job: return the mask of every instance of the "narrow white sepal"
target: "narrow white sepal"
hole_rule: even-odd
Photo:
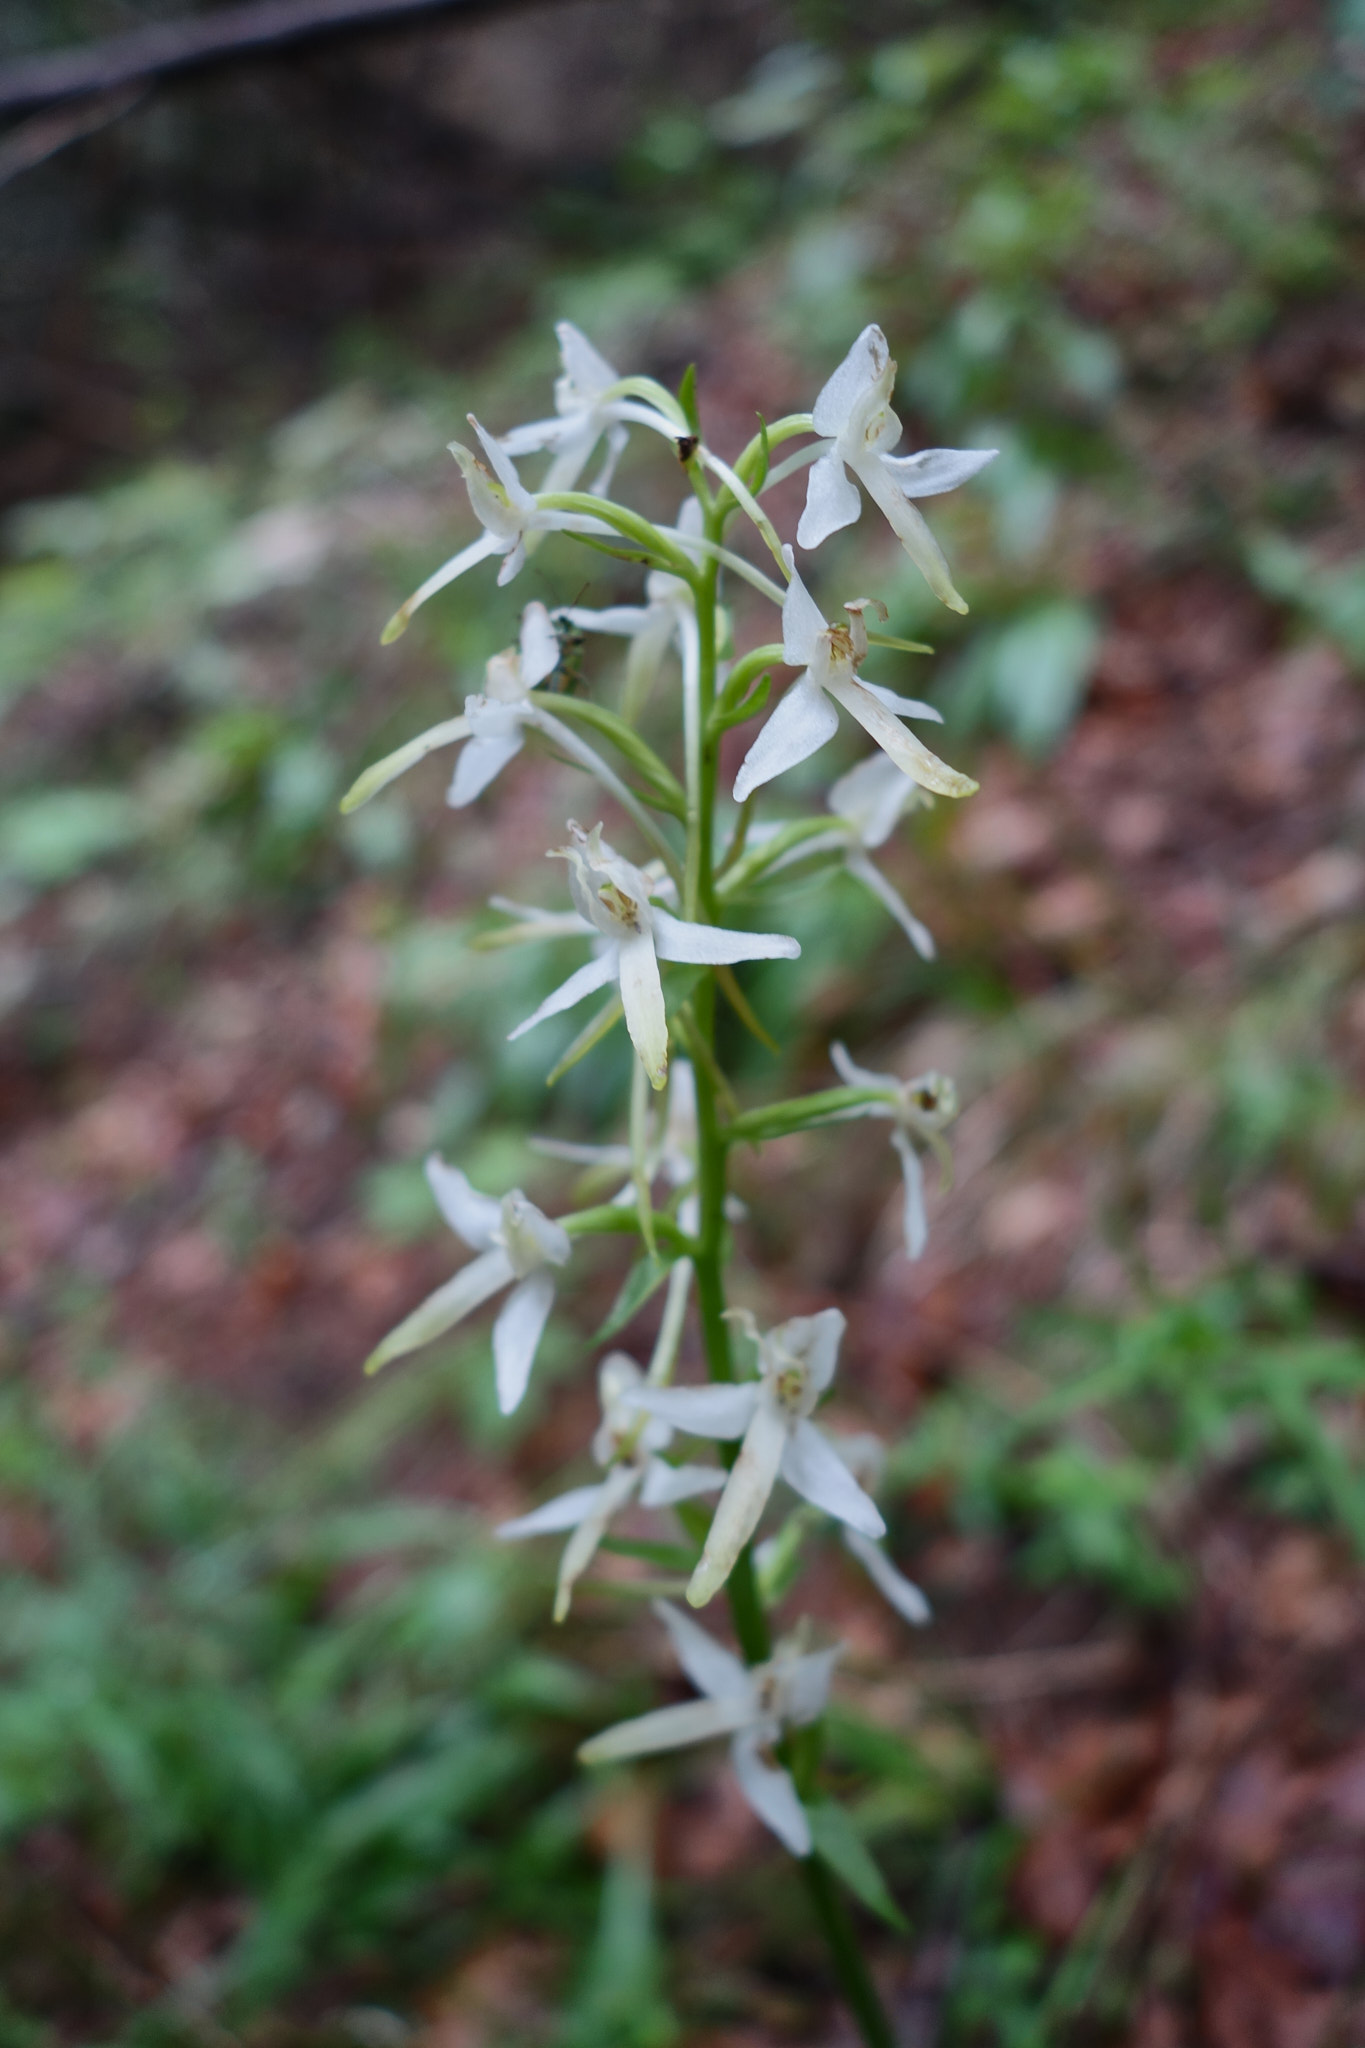
[[[792,1489],[827,1514],[871,1537],[885,1535],[885,1521],[868,1495],[863,1491],[816,1425],[806,1419],[798,1423],[783,1446],[780,1465],[781,1476]]]
[[[494,1325],[493,1338],[496,1389],[499,1409],[505,1415],[515,1412],[524,1395],[541,1337],[553,1303],[556,1288],[552,1274],[541,1268],[520,1281],[508,1297]]]
[[[922,1590],[897,1570],[881,1545],[846,1527],[842,1539],[850,1553],[862,1566],[880,1593],[905,1620],[916,1626],[926,1625],[931,1620],[931,1608]]]

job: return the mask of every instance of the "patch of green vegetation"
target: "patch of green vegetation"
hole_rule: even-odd
[[[1123,1320],[1061,1315],[1042,1322],[1022,1350],[1040,1387],[1030,1398],[1008,1397],[999,1383],[973,1379],[933,1399],[916,1431],[894,1456],[894,1475],[908,1487],[949,1476],[961,1525],[1010,1539],[1025,1573],[1041,1585],[1088,1580],[1140,1608],[1178,1603],[1190,1586],[1184,1538],[1220,1486],[1233,1486],[1249,1505],[1337,1528],[1365,1557],[1365,1462],[1352,1420],[1365,1378],[1365,1347],[1349,1337],[1323,1334],[1306,1295],[1253,1272],[1227,1278],[1187,1300],[1159,1304]]]

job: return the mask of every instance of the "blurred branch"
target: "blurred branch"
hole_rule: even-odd
[[[482,0],[251,0],[190,18],[156,24],[92,44],[35,55],[0,67],[0,114],[14,114],[64,101],[106,95],[169,75],[251,55],[316,37],[382,27],[417,14],[455,8],[472,13]]]
[[[15,125],[0,141],[0,188],[22,172],[31,169],[64,148],[116,120],[144,97],[144,87],[130,86],[115,92],[86,98],[72,107],[44,110]]]

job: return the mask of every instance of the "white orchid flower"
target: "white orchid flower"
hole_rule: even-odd
[[[931,1609],[922,1589],[896,1569],[883,1544],[844,1524],[840,1533],[845,1547],[866,1572],[876,1588],[901,1617],[914,1626],[923,1626],[931,1620]],[[885,1449],[879,1439],[867,1432],[834,1440],[834,1449],[851,1472],[871,1494],[876,1492],[885,1464]]]
[[[844,869],[883,905],[924,959],[933,960],[936,950],[932,935],[868,856],[870,850],[883,846],[905,813],[931,800],[880,750],[838,778],[827,794],[827,808],[848,826],[852,839],[844,854]]]
[[[525,563],[528,538],[550,531],[608,534],[613,530],[593,516],[544,509],[521,482],[508,456],[471,413],[468,418],[487,457],[487,464],[462,443],[454,440],[448,445],[461,470],[472,508],[484,530],[480,538],[445,562],[400,607],[387,624],[382,638],[385,645],[399,637],[421,605],[482,560],[499,553],[504,558],[497,579],[499,586],[510,582]]]
[[[943,1162],[947,1156],[938,1135],[957,1113],[956,1087],[949,1077],[930,1071],[903,1082],[898,1076],[875,1073],[856,1064],[840,1042],[830,1046],[830,1059],[845,1086],[882,1090],[882,1100],[839,1112],[839,1119],[884,1118],[892,1122],[891,1142],[901,1162],[904,1181],[904,1244],[908,1258],[917,1259],[926,1247],[927,1233],[922,1169],[915,1140],[935,1145]]]
[[[912,500],[946,493],[971,478],[999,451],[932,449],[897,458],[888,452],[899,441],[903,426],[889,404],[897,368],[881,328],[869,324],[821,390],[811,414],[815,433],[832,437],[832,446],[812,465],[797,540],[804,549],[814,549],[830,535],[859,519],[862,502],[854,476],[879,506],[905,550],[935,594],[948,608],[963,614],[969,609],[954,587],[945,558]]]
[[[662,1508],[720,1490],[727,1475],[719,1468],[672,1464],[659,1455],[669,1445],[673,1432],[665,1422],[643,1418],[627,1399],[646,1383],[640,1367],[625,1352],[611,1352],[599,1368],[599,1396],[603,1418],[592,1442],[593,1456],[606,1475],[598,1484],[571,1489],[528,1514],[502,1524],[495,1533],[504,1540],[517,1540],[564,1530],[572,1532],[561,1559],[553,1614],[560,1623],[569,1611],[574,1586],[590,1564],[614,1517],[636,1498],[644,1508]]]
[[[552,461],[540,488],[544,494],[573,491],[603,437],[607,443],[606,459],[590,490],[596,495],[605,495],[628,438],[628,423],[644,425],[676,442],[679,429],[652,407],[620,392],[621,376],[573,323],[562,321],[555,324],[561,359],[561,372],[554,385],[555,416],[518,427],[499,438],[504,452],[517,458],[541,450],[552,451]]]
[[[626,638],[629,642],[623,708],[625,717],[634,720],[646,703],[670,646],[677,645],[683,669],[684,701],[690,707],[696,698],[699,655],[694,594],[685,579],[655,568],[646,575],[644,605],[620,605],[597,609],[575,606],[563,608],[556,615],[581,630]],[[691,494],[680,509],[675,531],[685,538],[694,538],[702,532],[701,504]]]
[[[753,791],[818,751],[838,731],[837,703],[851,714],[904,775],[917,784],[946,796],[962,797],[975,791],[977,783],[943,763],[900,723],[900,716],[938,716],[932,708],[861,680],[856,671],[869,651],[863,612],[872,599],[846,603],[849,626],[829,625],[795,569],[791,548],[783,550],[791,577],[782,611],[784,661],[803,671],[787,689],[747,752],[734,785],[735,801],[744,802]]]
[[[668,1630],[681,1666],[703,1698],[656,1710],[603,1731],[580,1747],[579,1758],[587,1764],[603,1764],[667,1751],[724,1736],[731,1737],[731,1759],[743,1795],[753,1811],[793,1855],[804,1857],[812,1851],[810,1824],[788,1772],[763,1761],[761,1752],[772,1749],[787,1729],[811,1724],[825,1711],[833,1669],[843,1648],[808,1653],[798,1642],[780,1644],[770,1661],[749,1668],[673,1605],[659,1600],[654,1609]]]
[[[778,1478],[824,1512],[875,1539],[886,1532],[882,1517],[810,1417],[833,1377],[846,1318],[836,1307],[792,1319],[761,1335],[748,1312],[734,1312],[758,1345],[759,1378],[746,1383],[643,1390],[632,1398],[641,1410],[695,1435],[722,1440],[743,1439],[686,1595],[692,1606],[704,1605],[724,1583],[755,1528]]]
[[[427,1179],[446,1223],[479,1255],[430,1296],[382,1341],[365,1365],[368,1373],[438,1338],[506,1286],[513,1288],[494,1323],[493,1344],[498,1405],[503,1415],[513,1413],[522,1400],[556,1292],[552,1269],[567,1263],[572,1243],[562,1226],[546,1216],[518,1189],[498,1200],[474,1189],[464,1174],[433,1154],[426,1162]]]
[[[826,796],[827,809],[835,815],[829,831],[800,841],[773,859],[763,872],[769,877],[821,854],[839,852],[846,872],[873,895],[901,927],[920,956],[929,961],[937,954],[933,937],[893,886],[868,857],[868,850],[883,844],[905,812],[933,800],[907,779],[887,756],[878,751],[836,780]],[[749,827],[746,846],[755,850],[774,839],[785,828],[780,820]],[[925,714],[938,715],[926,704]]]
[[[514,1039],[617,980],[628,1032],[653,1087],[662,1087],[668,1073],[668,1034],[659,961],[722,965],[757,959],[799,957],[799,942],[783,935],[750,933],[682,921],[649,900],[660,884],[618,854],[602,839],[600,823],[586,835],[571,819],[569,844],[550,855],[568,862],[570,892],[585,929],[595,934],[599,947],[596,957],[552,993],[509,1037]]]
[[[486,662],[484,692],[466,695],[464,715],[439,722],[364,771],[343,800],[342,810],[353,811],[438,748],[466,741],[446,797],[451,807],[462,808],[474,800],[523,746],[526,727],[541,723],[541,707],[531,694],[556,668],[560,654],[558,637],[545,606],[537,600],[524,608],[518,646],[497,652]]]

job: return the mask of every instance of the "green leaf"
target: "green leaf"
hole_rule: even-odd
[[[619,1332],[651,1297],[668,1276],[672,1262],[646,1256],[637,1261],[629,1270],[613,1305],[593,1340],[594,1345],[604,1343]]]
[[[894,1928],[904,1931],[908,1923],[893,1898],[877,1864],[843,1808],[832,1800],[806,1806],[815,1850],[835,1874],[862,1904]]]
[[[723,1127],[721,1134],[727,1143],[757,1142],[816,1127],[849,1111],[888,1101],[888,1091],[862,1087],[845,1087],[825,1090],[763,1106],[740,1114]]]
[[[678,392],[678,400],[693,434],[700,439],[702,430],[696,392],[697,378],[695,363],[690,363],[683,375]]]

